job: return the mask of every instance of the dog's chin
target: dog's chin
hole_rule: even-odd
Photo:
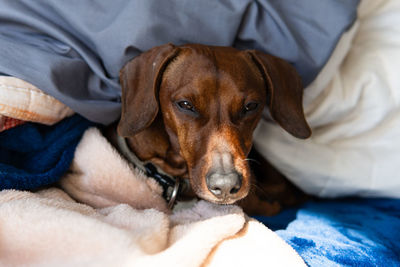
[[[232,198],[230,197],[222,199],[216,197],[209,193],[199,192],[197,193],[196,193],[198,197],[204,200],[215,204],[222,205],[229,205],[233,204],[247,196],[247,194],[246,194],[241,197],[237,198],[238,197]]]

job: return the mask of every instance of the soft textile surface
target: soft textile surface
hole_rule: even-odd
[[[294,250],[273,232],[260,223],[246,217],[239,207],[231,205],[217,205],[202,201],[189,208],[177,210],[170,214],[165,210],[165,203],[161,202],[161,188],[129,166],[105,139],[96,128],[87,130],[78,147],[71,172],[62,182],[63,188],[75,198],[88,205],[75,202],[62,190],[53,188],[33,193],[10,190],[0,191],[0,223],[1,227],[0,240],[0,265],[5,266],[143,266],[244,266],[248,265],[255,266],[265,265],[272,266],[305,266],[304,262]],[[98,160],[102,157],[108,161]],[[130,204],[117,204],[122,202]],[[101,207],[97,209],[90,206]]]
[[[29,83],[14,77],[4,76],[0,76],[0,116],[3,116],[23,121],[37,122],[42,124],[51,125],[58,122],[64,118],[73,114],[73,111],[68,107],[56,99],[47,94],[43,93],[41,90]]]
[[[95,128],[91,128],[86,131],[76,149],[74,158],[69,171],[60,182],[61,187],[71,196],[75,199],[96,208],[102,208],[123,203],[131,205],[133,207],[142,209],[149,208],[155,208],[164,212],[168,212],[167,206],[165,201],[161,196],[162,190],[153,179],[148,179],[142,172],[131,168],[129,164],[120,155],[110,143],[102,135],[99,130]]]
[[[0,132],[13,128],[24,123],[26,122],[24,121],[8,117],[1,115],[0,116]]]
[[[103,209],[94,209],[86,205],[76,203],[59,189],[49,189],[35,194],[26,192],[5,190],[0,193],[0,222],[2,230],[0,237],[0,265],[6,266],[153,266],[189,267],[194,266],[258,266],[266,264],[270,266],[306,266],[293,249],[274,233],[258,222],[246,219],[241,210],[234,206],[215,206],[202,201],[192,208],[178,212],[170,216],[152,209],[140,211],[123,204]]]
[[[33,123],[27,123],[0,133],[0,189],[19,189],[21,190],[34,189],[56,182],[68,169],[73,158],[75,149],[84,131],[93,124],[77,114],[51,126]]]
[[[266,217],[257,217],[273,230],[281,229],[275,232],[291,245],[302,257],[309,266],[400,266],[400,200],[384,199],[346,199],[344,200],[311,202],[296,210],[286,211],[278,216],[270,218]]]
[[[97,129],[93,128],[86,131],[77,148],[71,171],[60,183],[64,190],[50,189],[33,193],[10,190],[0,191],[0,223],[4,234],[0,234],[0,265],[56,266],[201,266],[304,266],[303,262],[289,245],[293,247],[309,266],[397,266],[400,262],[400,200],[360,200],[354,199],[310,202],[299,209],[286,211],[275,217],[256,217],[276,233],[256,222],[248,219],[238,207],[215,205],[202,201],[189,208],[177,210],[169,215],[161,198],[161,189],[137,171],[129,166],[100,133]],[[78,204],[70,196],[86,204]]]
[[[288,245],[289,243],[310,266],[348,265],[353,266],[398,266],[400,262],[400,219],[399,200],[343,200],[311,202],[297,210],[271,218],[257,218],[273,229],[281,229],[275,234],[256,222],[248,220],[236,206],[215,206],[204,202],[170,215],[166,211],[157,186],[129,168],[127,164],[120,160],[116,168],[108,168],[109,158],[88,157],[76,155],[71,173],[60,183],[70,196],[57,188],[34,193],[3,190],[0,194],[0,256],[0,265],[95,266],[133,265],[138,266],[198,266],[205,263],[214,266],[252,266],[269,265],[300,266],[304,263]],[[364,0],[360,8],[360,18],[349,33],[345,36],[321,75],[306,91],[305,101],[307,114],[314,131],[314,137],[307,141],[294,140],[280,129],[264,121],[255,142],[278,168],[304,189],[317,195],[332,196],[352,194],[390,196],[398,197],[400,191],[398,182],[399,136],[399,118],[398,109],[400,84],[398,72],[399,44],[399,2],[395,0]],[[106,170],[117,173],[118,177],[106,174]],[[87,204],[77,204],[71,197]],[[111,152],[110,159],[119,155]],[[76,151],[91,151],[85,148]]]
[[[307,140],[299,140],[290,136],[277,126],[265,120],[261,122],[255,137],[255,146],[267,158],[283,173],[306,192],[325,197],[347,196],[351,195],[400,198],[400,74],[400,0],[365,0],[360,3],[359,18],[356,24],[348,34],[343,37],[328,63],[316,80],[305,91],[304,101],[307,118],[313,129],[313,136]]]
[[[236,0],[226,1],[204,0],[199,1],[155,0],[133,0],[97,1],[94,5],[92,1],[71,0],[67,1],[29,0],[0,1],[0,73],[20,78],[33,84],[67,105],[80,114],[96,122],[109,123],[116,120],[120,114],[120,87],[118,83],[118,73],[122,66],[130,59],[142,52],[155,46],[170,42],[177,44],[192,43],[233,46],[243,49],[258,49],[283,58],[293,63],[300,73],[305,84],[310,83],[328,59],[340,36],[354,22],[358,0],[284,0]]]

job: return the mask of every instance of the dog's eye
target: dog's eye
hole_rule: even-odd
[[[250,102],[246,104],[244,108],[244,113],[248,113],[254,111],[258,108],[259,104],[255,102]]]
[[[180,101],[179,103],[178,101],[178,106],[183,109],[188,110],[192,110],[190,111],[194,110],[194,108],[192,104],[188,101]]]
[[[180,101],[176,103],[179,109],[185,112],[189,112],[196,113],[196,111],[193,105],[193,104],[186,100],[182,100],[184,101]]]

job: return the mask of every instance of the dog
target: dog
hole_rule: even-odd
[[[254,177],[249,162],[249,156],[252,146],[252,136],[266,106],[274,120],[286,131],[297,138],[307,138],[312,134],[304,115],[302,103],[303,89],[300,78],[296,71],[290,64],[279,58],[254,50],[239,50],[234,48],[191,44],[176,46],[172,44],[166,44],[150,49],[128,62],[120,71],[120,80],[122,91],[122,106],[121,117],[117,126],[118,135],[126,140],[126,145],[141,162],[150,162],[167,174],[188,181],[192,194],[202,199],[219,204],[231,204],[237,202],[249,213],[268,215],[273,214],[280,210],[280,204],[269,195],[267,178],[258,182]],[[276,182],[285,178],[276,171],[264,171],[263,168],[274,169],[259,156],[258,174],[267,175],[273,173],[275,186],[272,195],[286,192],[294,196],[299,193],[289,185],[277,191]]]

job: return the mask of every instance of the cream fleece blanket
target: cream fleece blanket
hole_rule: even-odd
[[[75,158],[70,172],[61,182],[61,186],[64,190],[53,188],[33,193],[10,190],[0,191],[0,266],[7,266],[190,266],[305,266],[304,262],[292,248],[273,232],[258,222],[247,217],[239,207],[233,205],[223,206],[200,201],[189,208],[177,210],[169,213],[160,195],[161,189],[150,179],[128,165],[100,133],[97,129],[93,128],[87,131],[77,148]]]

